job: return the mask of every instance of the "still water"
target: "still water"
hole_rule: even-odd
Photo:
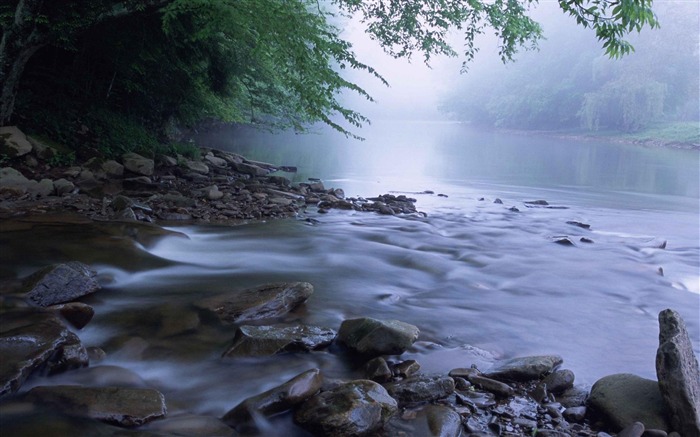
[[[361,133],[367,138],[361,143],[334,133],[301,136],[222,131],[199,139],[200,144],[238,152],[250,158],[299,168],[298,173],[286,175],[298,182],[310,177],[322,178],[326,187],[343,187],[347,196],[372,196],[387,192],[420,193],[429,189],[436,194],[410,194],[427,217],[394,217],[338,210],[322,215],[309,208],[305,217],[317,218],[318,224],[294,219],[229,227],[193,226],[171,228],[188,236],[167,238],[138,248],[140,256],[85,257],[92,260],[107,288],[90,300],[96,311],[95,320],[79,334],[86,344],[102,346],[109,353],[104,364],[127,367],[165,394],[170,413],[187,412],[220,416],[244,398],[278,384],[311,367],[319,367],[330,377],[355,377],[361,374],[333,351],[255,359],[219,359],[235,330],[197,321],[190,303],[211,295],[274,281],[309,281],[316,291],[302,309],[274,322],[315,324],[337,329],[343,319],[363,316],[398,319],[420,327],[420,341],[404,356],[417,359],[428,373],[476,364],[486,369],[495,359],[535,354],[559,353],[582,385],[589,385],[604,375],[625,372],[655,379],[654,363],[658,336],[657,312],[670,307],[682,313],[697,351],[700,355],[700,153],[692,151],[479,132],[458,124],[430,123],[380,123]],[[523,202],[544,199],[552,208],[531,206]],[[568,236],[575,246],[555,244],[556,238]],[[567,224],[569,220],[591,225],[589,230]],[[40,245],[60,244],[45,237]]]

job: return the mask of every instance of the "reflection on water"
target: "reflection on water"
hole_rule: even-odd
[[[84,252],[83,259],[94,260],[107,288],[86,300],[96,308],[95,320],[79,334],[86,344],[102,346],[109,353],[105,364],[127,367],[165,393],[171,413],[187,411],[219,416],[246,397],[272,387],[309,368],[318,367],[331,377],[356,377],[361,374],[334,351],[250,359],[220,359],[235,330],[207,319],[194,308],[193,302],[215,294],[276,281],[309,281],[316,291],[302,308],[273,322],[317,324],[337,329],[344,318],[364,316],[404,320],[421,328],[420,342],[405,356],[419,360],[427,371],[444,371],[474,363],[485,368],[497,358],[558,352],[584,385],[606,374],[628,372],[655,379],[654,362],[658,335],[657,312],[672,307],[684,316],[697,349],[700,336],[700,261],[697,153],[594,143],[561,144],[554,140],[472,133],[454,124],[383,131],[349,147],[329,143],[339,137],[239,137],[229,148],[261,160],[300,167],[299,179],[317,175],[352,194],[372,195],[391,190],[415,192],[430,189],[450,196],[414,195],[427,217],[391,217],[340,210],[324,215],[309,212],[319,224],[292,219],[227,228],[202,226],[173,228],[189,237],[167,237],[147,247],[132,247],[144,262],[140,267]],[[32,244],[31,266],[77,253],[56,251],[67,242],[45,234]],[[29,238],[26,233],[3,232],[4,242]],[[523,201],[545,198],[553,208],[528,206]],[[572,239],[574,247],[553,243],[562,235]],[[570,224],[568,220],[591,224],[590,231]],[[26,270],[19,261],[13,268]]]

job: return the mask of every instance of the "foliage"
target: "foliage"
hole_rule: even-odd
[[[322,122],[347,135],[368,121],[363,115],[340,104],[339,95],[348,91],[373,100],[362,88],[342,76],[345,69],[361,70],[384,82],[380,73],[360,61],[336,24],[353,14],[361,17],[369,32],[392,56],[407,57],[420,52],[427,63],[434,55],[457,55],[457,51],[447,42],[452,29],[460,29],[464,38],[465,68],[476,52],[475,38],[491,28],[498,37],[498,51],[502,60],[511,60],[519,48],[533,48],[542,36],[542,28],[528,15],[535,0],[325,0],[74,0],[68,1],[16,0],[1,4],[2,42],[0,46],[0,122],[8,121],[17,107],[13,121],[24,121],[58,136],[57,140],[83,147],[93,147],[112,155],[127,150],[153,150],[158,141],[149,131],[163,133],[165,124],[192,125],[209,118],[230,122],[248,123],[301,130],[314,122]],[[570,0],[560,3],[561,8],[595,30],[610,55],[617,56],[631,50],[622,38],[630,31],[657,25],[648,0]]]
[[[50,156],[47,160],[47,162],[50,166],[55,167],[69,166],[75,163],[76,159],[76,155],[74,151],[71,151],[66,153],[61,152],[57,152]]]
[[[658,7],[659,18],[666,24],[663,28],[635,36],[633,41],[638,50],[634,53],[615,61],[603,57],[585,32],[572,30],[562,23],[561,17],[548,10],[542,11],[549,26],[549,39],[541,44],[541,51],[536,54],[526,54],[516,63],[505,68],[488,67],[472,72],[443,103],[443,110],[461,119],[488,126],[524,129],[578,129],[635,132],[660,121],[700,120],[698,111],[699,91],[698,50],[699,38],[697,30],[698,11],[695,6],[675,5]]]

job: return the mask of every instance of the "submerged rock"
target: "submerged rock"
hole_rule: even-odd
[[[169,417],[153,422],[148,425],[147,431],[153,431],[159,436],[196,436],[219,437],[234,437],[239,434],[216,417],[191,414],[184,414],[174,417]]]
[[[306,282],[285,282],[268,284],[238,292],[229,293],[203,300],[196,304],[198,307],[212,311],[225,323],[237,323],[250,320],[255,320],[279,316],[289,312],[308,299],[313,292],[313,286]]]
[[[674,430],[687,437],[700,437],[700,371],[697,359],[694,354],[692,344],[683,320],[677,312],[667,308],[659,314],[660,331],[659,336],[659,346],[656,357],[656,368],[660,392],[670,412],[671,423]]]
[[[73,326],[78,329],[81,329],[91,321],[94,315],[94,309],[89,305],[79,302],[71,302],[63,304],[55,305],[48,308],[56,311]]]
[[[70,262],[62,264],[57,264],[46,267],[29,276],[24,282],[25,296],[33,303],[39,306],[48,306],[68,302],[99,290],[100,286],[96,280],[96,272],[83,263],[77,262]]]
[[[303,403],[294,416],[295,422],[314,434],[338,437],[363,436],[371,435],[382,428],[386,423],[397,411],[397,403],[380,384],[368,380],[355,380],[341,385],[331,390],[322,392]]]
[[[79,338],[65,326],[55,314],[50,312],[41,312],[16,311],[2,314],[2,323],[0,330],[0,396],[17,391],[26,379],[33,373],[39,371],[51,374],[88,365],[88,355]]]
[[[258,416],[268,417],[288,410],[303,402],[318,392],[322,384],[322,377],[319,369],[312,369],[298,375],[281,385],[255,396],[246,399],[225,414],[222,419],[228,425],[240,431],[252,431],[256,430],[254,418]]]
[[[602,378],[593,385],[588,402],[589,408],[588,412],[600,415],[610,423],[614,430],[618,431],[637,421],[643,423],[646,427],[670,431],[666,415],[667,412],[657,382],[630,374],[614,374]]]
[[[272,355],[285,352],[305,352],[330,345],[337,334],[333,329],[307,325],[291,326],[257,326],[243,325],[237,329],[232,346],[222,355],[226,357],[237,356],[257,356]]]
[[[510,381],[526,381],[539,379],[545,375],[550,373],[563,362],[562,357],[555,355],[546,355],[542,356],[535,356],[514,358],[497,363],[490,369],[484,372],[484,376],[495,379]]]
[[[417,339],[420,331],[416,326],[396,320],[381,320],[370,318],[357,318],[343,321],[338,332],[338,341],[344,344],[351,350],[362,355],[371,356],[401,354],[411,346]]]
[[[66,414],[82,417],[86,417],[121,426],[139,426],[150,421],[163,417],[166,413],[166,407],[163,395],[155,389],[141,388],[106,387],[66,386],[43,386],[35,387],[24,395],[23,399],[50,406]]]

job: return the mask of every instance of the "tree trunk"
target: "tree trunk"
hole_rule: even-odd
[[[0,42],[0,83],[3,87],[0,91],[0,127],[8,124],[13,113],[15,100],[23,70],[31,56],[39,49],[46,44],[45,39],[36,26],[36,20],[42,8],[43,0],[19,0],[16,6],[14,20],[7,25],[3,32]]]

